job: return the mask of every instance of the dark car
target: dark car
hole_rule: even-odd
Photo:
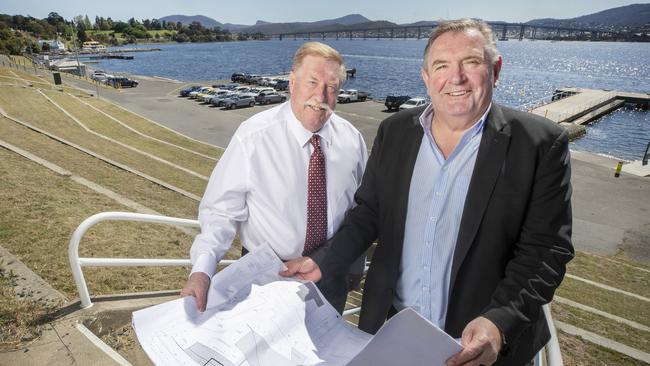
[[[276,92],[262,92],[257,96],[255,98],[256,102],[260,104],[264,104],[277,103],[286,101],[286,96],[284,95],[279,94]]]
[[[111,85],[115,88],[130,87],[135,87],[139,84],[136,80],[125,78],[127,77],[112,77],[114,78],[109,78],[107,81],[108,84]]]
[[[181,95],[179,96],[185,97],[189,96],[189,92],[190,93],[197,90],[201,88],[201,86],[199,85],[194,85],[180,90],[179,94]]]
[[[287,90],[289,82],[288,80],[282,79],[278,79],[274,87],[276,90],[280,90],[282,91]]]
[[[231,80],[234,84],[235,82],[240,83],[247,82],[247,78],[248,80],[250,77],[250,75],[245,73],[233,73],[231,76]]]
[[[401,105],[408,100],[412,98],[411,97],[407,95],[401,95],[397,96],[393,95],[388,95],[386,98],[385,103],[384,103],[388,110],[389,111],[393,109],[394,109],[398,110]]]

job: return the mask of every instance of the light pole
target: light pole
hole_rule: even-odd
[[[78,47],[76,44],[76,34],[75,34],[77,30],[73,19],[72,23],[73,27],[72,35],[73,39],[73,44],[75,48],[75,50],[77,65],[79,76],[83,76],[81,74],[81,69],[79,59]],[[84,73],[83,77],[85,77],[85,70]]]

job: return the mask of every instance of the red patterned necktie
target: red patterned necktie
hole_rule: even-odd
[[[327,199],[326,182],[325,159],[320,147],[320,140],[318,135],[313,135],[310,140],[313,148],[309,164],[308,179],[307,212],[307,222],[306,235],[303,256],[309,255],[322,244],[326,241],[327,229]]]

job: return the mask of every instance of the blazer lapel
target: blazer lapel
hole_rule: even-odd
[[[450,280],[449,295],[451,295],[459,269],[476,235],[503,164],[510,140],[510,129],[504,118],[500,106],[493,104],[487,117],[473,173],[469,187],[462,217],[453,260]]]

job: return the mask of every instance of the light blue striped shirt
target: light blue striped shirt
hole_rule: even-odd
[[[491,105],[479,120],[463,134],[458,144],[446,160],[436,144],[430,129],[433,112],[430,104],[419,117],[425,136],[422,140],[415,164],[410,187],[402,256],[394,306],[399,310],[405,307],[410,307],[444,330],[447,310],[450,276],[454,252],[468,188],[474,167],[486,117]]]

